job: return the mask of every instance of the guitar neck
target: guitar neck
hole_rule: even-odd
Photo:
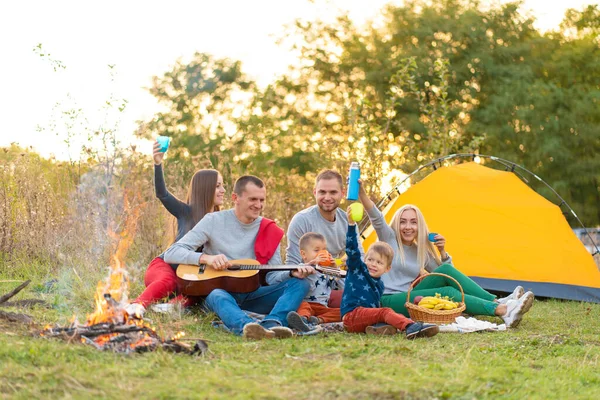
[[[230,260],[231,264],[227,269],[231,271],[238,271],[245,270],[250,271],[255,270],[278,271],[291,271],[296,270],[302,267],[306,267],[308,265],[271,265],[259,264],[250,260]],[[316,265],[315,266],[311,266],[317,270],[317,271],[327,275],[341,277],[345,277],[346,272],[334,267],[328,267]],[[203,274],[205,272],[207,265],[202,263],[199,267],[200,268],[199,273]]]
[[[296,270],[301,266],[297,265],[264,265],[242,264],[235,264],[227,269],[234,270],[271,270],[278,271],[276,270],[285,271]]]

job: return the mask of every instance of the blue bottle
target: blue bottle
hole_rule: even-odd
[[[358,200],[359,192],[359,185],[358,181],[360,178],[360,166],[358,162],[352,162],[350,166],[348,180],[347,196],[347,200]]]

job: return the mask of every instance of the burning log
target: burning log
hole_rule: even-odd
[[[41,335],[45,337],[52,337],[77,338],[84,336],[89,338],[103,335],[129,333],[133,332],[150,331],[150,329],[144,326],[128,325],[116,325],[107,323],[95,324],[97,325],[88,326],[82,325],[66,327],[55,327],[49,326],[41,332]]]
[[[99,282],[95,295],[95,311],[87,316],[86,325],[78,324],[75,318],[68,327],[52,326],[48,325],[40,334],[44,338],[61,338],[90,345],[99,350],[128,353],[135,352],[141,353],[161,348],[167,351],[190,354],[204,354],[208,348],[205,341],[199,340],[192,346],[180,342],[183,332],[179,333],[170,339],[162,339],[151,326],[140,318],[128,314],[126,310],[128,304],[128,276],[124,262],[129,247],[133,242],[135,229],[140,209],[131,207],[127,194],[124,199],[124,207],[127,214],[123,231],[118,234],[111,232],[110,236],[119,240],[111,260],[108,278]]]
[[[48,326],[39,334],[43,337],[50,338],[62,338],[71,341],[78,341],[92,346],[99,350],[129,353],[133,352],[140,353],[151,351],[161,348],[170,352],[202,355],[207,351],[208,347],[205,341],[199,340],[192,346],[178,341],[182,333],[171,339],[164,340],[150,327],[146,325],[137,325],[101,323],[90,326],[75,324],[68,327]]]

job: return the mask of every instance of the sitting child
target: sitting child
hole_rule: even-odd
[[[314,329],[314,325],[324,323],[337,322],[341,322],[340,308],[330,308],[327,306],[332,289],[343,288],[343,280],[334,278],[330,276],[318,272],[305,278],[311,282],[311,288],[296,312],[292,311],[288,313],[287,318],[288,326],[302,332],[308,332]],[[300,254],[304,264],[316,265],[327,261],[332,257],[327,251],[327,245],[325,237],[318,233],[308,232],[300,238],[299,242]]]
[[[341,313],[344,326],[348,332],[374,334],[396,334],[398,329],[405,332],[407,339],[434,336],[440,331],[437,325],[415,322],[401,314],[396,313],[390,308],[380,308],[380,300],[384,290],[384,285],[380,277],[391,269],[391,265],[394,254],[393,249],[387,243],[379,241],[374,243],[369,249],[365,256],[365,262],[361,261],[355,223],[351,217],[349,207],[347,211],[349,224],[346,240],[347,268],[348,266],[345,288],[342,298]],[[375,327],[371,325],[385,323],[385,325]]]

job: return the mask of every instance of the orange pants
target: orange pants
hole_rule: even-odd
[[[348,332],[359,333],[365,333],[366,327],[380,323],[385,323],[393,326],[401,331],[405,331],[408,325],[415,322],[401,314],[396,313],[390,308],[372,308],[358,307],[343,316],[344,326]]]
[[[302,316],[308,318],[311,316],[316,316],[324,323],[337,322],[341,322],[340,308],[330,308],[319,303],[313,302],[307,302],[303,301],[298,308],[297,313]]]

